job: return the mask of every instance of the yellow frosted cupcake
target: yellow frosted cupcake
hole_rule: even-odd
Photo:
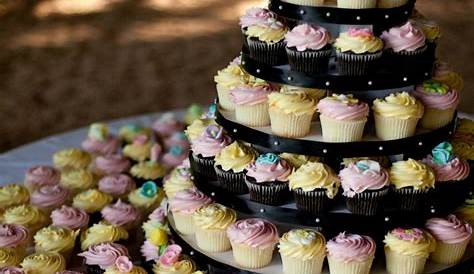
[[[124,126],[119,129],[119,137],[125,141],[127,143],[132,143],[135,138],[136,137],[140,135],[144,135],[148,137],[149,139],[152,135],[152,129],[144,127],[140,125],[134,124],[129,124]]]
[[[390,274],[418,274],[423,273],[426,261],[430,253],[434,251],[436,246],[436,242],[430,234],[420,229],[416,228],[410,229],[396,228],[387,234],[384,239],[385,247],[386,266],[387,270]]]
[[[337,175],[329,166],[318,162],[309,162],[297,168],[289,177],[289,188],[293,191],[296,202],[296,205],[298,209],[316,214],[322,213],[325,209],[330,199],[333,199],[337,193],[340,185],[340,181]]]
[[[287,26],[275,16],[269,16],[264,20],[259,20],[258,24],[249,25],[245,31],[245,35],[247,35],[247,41],[249,48],[250,56],[258,61],[268,65],[277,65],[285,60],[282,60],[285,55],[285,47],[284,38],[288,30]]]
[[[230,91],[234,88],[241,85],[246,83],[246,79],[247,75],[243,70],[239,64],[235,62],[231,62],[227,67],[217,72],[217,75],[214,76],[214,80],[216,84],[217,95],[219,100],[219,105],[222,109],[232,111],[236,108],[230,97]]]
[[[234,194],[243,194],[248,192],[247,186],[245,183],[245,174],[244,170],[250,163],[254,161],[256,154],[252,149],[236,141],[221,150],[215,157],[215,169],[218,181],[223,188]]]
[[[197,119],[199,120],[195,120],[186,128],[185,133],[187,137],[192,144],[194,140],[195,140],[201,136],[207,126],[212,125],[216,125],[216,123],[214,119]]]
[[[79,208],[85,211],[90,214],[100,212],[105,206],[113,201],[113,197],[110,195],[102,192],[96,189],[91,189],[82,192],[76,195],[73,199],[73,207]]]
[[[273,133],[280,136],[291,138],[303,137],[309,134],[312,117],[316,111],[316,102],[312,99],[304,92],[300,91],[295,91],[297,92],[272,93],[268,96],[269,104],[269,112],[271,123],[271,128]]]
[[[229,240],[226,233],[227,228],[236,221],[236,211],[216,203],[215,203],[201,207],[193,213],[193,219],[197,245],[202,249],[209,252],[220,252],[229,250],[231,247]]]
[[[17,249],[7,247],[3,247],[1,248],[0,249],[0,267],[13,266],[18,266],[22,260],[25,253],[21,253],[16,250]]]
[[[290,163],[293,168],[297,169],[308,162],[317,162],[321,159],[320,158],[315,156],[310,156],[297,154],[287,153],[281,153],[279,156],[283,159]]]
[[[326,241],[323,235],[315,230],[307,229],[293,229],[286,233],[280,238],[279,245],[279,251],[282,261],[283,273],[288,274],[310,273],[319,274],[322,272],[323,263],[326,256]]]
[[[409,137],[415,134],[417,124],[424,112],[424,106],[412,96],[406,92],[401,93],[392,94],[382,99],[378,99],[374,100],[373,105],[376,133],[377,137],[382,140],[388,140],[399,139]]]
[[[149,161],[140,162],[132,166],[130,170],[130,174],[132,175],[136,182],[137,186],[141,186],[144,182],[149,181],[161,182],[166,173],[166,169],[163,165],[156,161],[149,160]]]
[[[377,5],[377,0],[337,0],[337,5],[339,8],[358,9],[364,9],[375,8]]]
[[[133,191],[128,195],[128,199],[131,204],[138,209],[145,213],[151,212],[152,211],[159,206],[161,202],[165,196],[165,194],[162,189],[160,189],[153,181],[149,181],[144,183],[141,187]]]
[[[66,188],[70,191],[72,197],[81,192],[93,188],[96,184],[96,179],[91,171],[84,169],[77,169],[73,170],[69,170],[61,173],[61,178],[60,185]]]
[[[194,234],[194,227],[193,220],[192,216],[195,211],[201,207],[211,203],[212,201],[209,197],[195,188],[179,191],[169,202],[170,210],[173,214],[173,218],[175,223],[176,229],[183,234]]]
[[[3,217],[3,222],[7,224],[15,224],[22,225],[29,229],[30,235],[34,235],[36,232],[38,230],[49,223],[49,218],[41,210],[36,207],[29,205],[22,205],[18,206],[9,208],[4,212]]]
[[[50,274],[58,272],[65,270],[66,266],[66,261],[60,254],[53,252],[38,252],[28,256],[21,262],[21,266],[24,272],[30,274]]]
[[[123,148],[123,155],[129,158],[134,161],[139,162],[147,160],[150,156],[150,152],[153,145],[153,144],[150,140],[146,135],[140,135],[136,136],[132,143],[127,145]]]
[[[300,87],[288,85],[284,85],[280,87],[280,92],[284,93],[293,92],[303,92],[317,104],[320,100],[326,96],[327,92],[327,90],[321,89],[302,87]],[[312,120],[315,121],[319,116],[317,112],[315,112],[315,113]]]
[[[63,171],[71,169],[87,169],[92,159],[89,153],[80,149],[76,148],[67,148],[56,152],[53,156],[53,160],[55,167]]]
[[[34,236],[35,246],[35,252],[55,252],[61,254],[68,262],[74,247],[76,239],[79,233],[79,230],[74,231],[66,228],[61,228],[52,226],[48,226],[39,230]]]
[[[29,203],[29,192],[27,188],[21,185],[17,184],[9,184],[0,187],[0,210],[4,210],[11,207]]]
[[[166,195],[170,200],[180,191],[186,190],[194,187],[194,182],[193,182],[190,170],[188,168],[178,166],[178,167],[174,168],[172,172],[164,179],[164,183],[163,188]]]
[[[127,231],[121,227],[110,225],[100,222],[88,228],[85,232],[81,234],[81,249],[86,250],[90,246],[102,243],[111,242],[115,242],[128,239],[129,236]]]

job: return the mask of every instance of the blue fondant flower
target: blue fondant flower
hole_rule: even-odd
[[[140,189],[140,194],[144,196],[149,198],[153,198],[157,193],[158,192],[158,188],[154,181],[148,181],[144,183]]]
[[[273,153],[265,153],[267,154],[263,154],[258,157],[256,162],[259,164],[273,164],[277,163],[280,159],[281,158],[277,155]]]
[[[174,145],[172,146],[171,147],[169,153],[174,156],[178,156],[182,154],[183,152],[183,148],[179,145]]]
[[[208,111],[206,117],[207,115],[207,118],[211,119],[216,117],[217,108],[217,104],[215,103],[211,103],[209,106]]]
[[[443,165],[448,163],[454,158],[452,145],[448,142],[443,142],[438,145],[432,150],[433,162]]]

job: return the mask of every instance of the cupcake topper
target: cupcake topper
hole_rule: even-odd
[[[215,125],[210,125],[205,129],[204,134],[208,137],[214,139],[221,139],[223,134],[223,128],[219,126]]]
[[[261,155],[257,158],[256,163],[261,164],[269,164],[269,165],[277,163],[280,159],[281,158],[277,155],[273,153],[267,153]]]
[[[355,165],[364,172],[368,170],[374,171],[378,173],[380,172],[381,168],[379,163],[375,161],[371,160],[363,160],[356,162],[356,164]]]
[[[417,228],[407,229],[399,228],[395,228],[397,229],[392,230],[392,234],[402,240],[409,241],[410,241],[423,238],[424,234],[423,230]]]
[[[373,36],[373,35],[372,31],[368,28],[360,28],[350,27],[348,31],[348,35],[352,37],[368,37]]]
[[[423,87],[424,91],[428,93],[440,95],[444,95],[448,93],[449,91],[449,87],[446,85],[437,81],[433,80],[428,80],[423,83]]]
[[[146,144],[149,140],[148,136],[143,134],[142,134],[135,136],[133,139],[133,144],[138,145],[142,145]]]
[[[174,244],[167,246],[163,253],[160,257],[159,262],[162,265],[167,266],[171,266],[177,262],[178,262],[180,256],[182,251],[182,248],[178,245]]]
[[[127,256],[119,256],[115,261],[115,265],[116,267],[120,272],[127,273],[131,272],[133,268],[133,264]]]
[[[150,159],[151,161],[156,163],[158,162],[161,155],[162,150],[161,146],[157,143],[153,145],[150,150]]]
[[[184,149],[179,145],[175,145],[171,146],[171,147],[169,151],[170,154],[174,156],[178,156],[182,154],[184,151]]]
[[[289,232],[288,237],[288,239],[292,242],[296,243],[300,243],[304,245],[308,245],[312,243],[316,238],[317,236],[316,232],[308,229],[296,229],[294,230]]]
[[[207,113],[206,112],[203,116],[203,118],[208,119],[215,119],[216,117],[217,108],[217,104],[214,102],[209,105]]]
[[[88,136],[92,139],[103,141],[105,140],[108,135],[108,129],[106,125],[102,123],[92,123],[89,129]]]
[[[151,232],[150,239],[149,239],[154,245],[159,247],[164,246],[168,243],[168,236],[166,232],[166,231],[161,228],[156,228]]]
[[[358,104],[359,100],[355,98],[353,98],[353,95],[349,94],[348,95],[344,94],[333,94],[332,97],[328,97],[330,98],[338,101],[343,103],[347,105]]]
[[[448,142],[443,142],[438,145],[432,150],[432,157],[433,161],[437,164],[443,165],[449,163],[454,157],[453,150],[453,146]]]
[[[140,194],[144,196],[149,198],[153,198],[157,194],[158,190],[158,188],[154,181],[148,181],[144,183],[140,189]]]

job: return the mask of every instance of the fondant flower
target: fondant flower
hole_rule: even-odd
[[[356,166],[363,171],[371,170],[376,172],[379,173],[381,169],[380,165],[378,162],[370,160],[361,160],[356,163]]]
[[[178,156],[182,154],[184,150],[183,149],[180,145],[173,145],[172,147],[171,145],[170,151],[169,151],[171,155],[176,156]]]
[[[157,228],[151,232],[150,240],[153,244],[157,246],[161,246],[167,244],[168,240],[168,237],[167,232],[160,228]]]
[[[449,89],[450,88],[446,85],[440,82],[433,80],[428,80],[423,83],[423,88],[426,92],[430,93],[434,93],[442,95],[448,93]]]
[[[267,153],[259,156],[256,161],[259,164],[273,164],[277,163],[280,159],[281,158],[277,155],[273,153]]]
[[[409,229],[397,228],[392,231],[393,235],[403,240],[408,241],[414,240],[422,238],[424,234],[422,230],[417,228]]]
[[[182,249],[179,245],[173,244],[174,245],[169,245],[161,256],[159,260],[160,264],[166,266],[170,266],[177,262],[178,261],[182,251]]]
[[[435,163],[443,165],[448,163],[454,158],[453,151],[453,146],[448,142],[443,142],[438,145],[432,150],[433,160]]]
[[[115,261],[115,265],[117,269],[121,272],[127,273],[133,270],[133,264],[127,256],[119,256]]]
[[[150,198],[154,197],[157,193],[158,192],[158,188],[156,184],[152,181],[148,181],[144,183],[140,189],[140,194],[146,197]]]

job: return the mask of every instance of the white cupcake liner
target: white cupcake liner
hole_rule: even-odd
[[[414,135],[416,131],[416,127],[419,120],[418,118],[403,119],[393,118],[387,118],[376,114],[374,115],[375,123],[376,135],[379,139],[384,140],[389,140],[400,139],[410,137]]]
[[[407,0],[378,0],[377,5],[378,8],[389,8],[398,7],[404,5],[409,1]]]
[[[270,108],[269,110],[271,125],[272,132],[276,135],[291,138],[303,137],[309,134],[310,131],[311,121],[314,113],[299,115],[291,114],[286,114],[277,109]]]
[[[322,114],[320,114],[320,118],[323,138],[325,142],[353,142],[362,140],[365,125],[368,119],[365,118],[360,120],[350,121],[345,121],[333,119]]]
[[[382,56],[382,51],[374,53],[357,54],[348,52],[341,52],[336,49],[336,54],[339,72],[343,74],[356,76],[359,75],[364,75],[368,74],[372,70],[373,70],[377,62]]]
[[[227,251],[231,249],[231,245],[226,233],[226,229],[220,230],[208,230],[202,229],[198,227],[195,227],[195,233],[196,243],[199,247],[205,251],[210,252],[222,252]]]
[[[321,274],[325,257],[325,253],[321,253],[321,255],[315,257],[309,260],[303,260],[287,256],[280,253],[281,256],[283,273],[288,274],[299,274],[306,273],[317,274]]]
[[[285,52],[285,43],[282,41],[275,43],[270,43],[264,42],[252,37],[248,37],[247,42],[249,46],[250,56],[251,57],[259,62],[269,65],[277,65],[283,63],[285,60],[286,55]]]
[[[282,2],[291,3],[291,4],[307,6],[324,6],[324,0],[282,0]]]
[[[192,214],[185,214],[178,212],[171,212],[173,213],[173,217],[175,224],[177,230],[181,233],[185,235],[189,235],[194,234],[195,230],[193,221]]]
[[[292,70],[310,73],[321,73],[327,71],[330,57],[332,52],[331,48],[328,49],[316,50],[298,51],[293,48],[286,48],[289,64]]]
[[[240,266],[252,269],[261,268],[267,265],[271,262],[275,245],[272,245],[268,247],[262,248],[256,247],[256,248],[241,244],[231,243],[232,247],[233,254],[235,262]]]
[[[241,105],[235,104],[235,114],[237,122],[249,126],[259,127],[266,126],[270,125],[270,119],[268,111],[268,102],[258,104],[254,105]]]
[[[437,263],[444,264],[456,264],[460,262],[463,257],[467,247],[471,239],[469,239],[462,242],[454,244],[448,244],[441,241],[437,241],[436,247],[435,251],[431,255],[431,260]]]
[[[444,109],[438,109],[425,107],[425,111],[423,116],[420,122],[421,127],[428,129],[437,129],[449,124],[453,119],[454,118],[454,114],[456,110],[455,108]]]
[[[337,0],[337,5],[339,8],[358,9],[364,9],[375,8],[377,5],[377,0]]]
[[[219,104],[220,107],[225,110],[231,111],[235,110],[235,105],[230,98],[230,89],[229,89],[218,84],[217,83],[216,87]]]
[[[335,259],[330,256],[328,256],[328,261],[330,272],[330,273],[341,274],[369,274],[371,269],[371,268],[374,258],[373,256],[371,257],[367,260],[363,262],[358,262],[356,261],[352,262],[348,262],[340,261]]]
[[[424,270],[427,258],[422,256],[408,256],[404,255],[394,252],[387,248],[385,248],[386,266],[388,273],[393,274],[420,274],[424,272]]]

